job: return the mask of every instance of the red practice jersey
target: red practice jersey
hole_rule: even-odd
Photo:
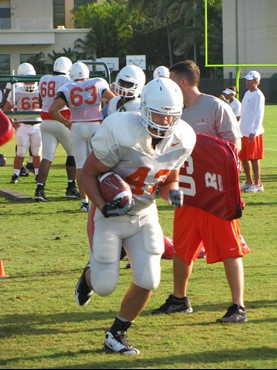
[[[187,158],[180,170],[179,185],[184,192],[184,204],[194,207],[199,208],[223,219],[230,220],[241,217],[244,204],[241,199],[239,183],[238,161],[237,150],[234,145],[225,140],[213,136],[197,133],[197,138],[195,147],[190,157]]]

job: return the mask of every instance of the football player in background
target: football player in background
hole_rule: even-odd
[[[81,211],[88,212],[89,206],[88,198],[84,190],[80,177],[80,173],[84,163],[91,150],[91,139],[100,125],[103,119],[101,111],[101,104],[103,98],[108,101],[115,96],[109,89],[108,83],[102,78],[89,78],[89,69],[85,63],[77,62],[72,65],[70,72],[70,77],[72,82],[61,87],[58,91],[57,96],[49,109],[49,111],[55,119],[71,130],[71,134],[77,170],[77,179],[81,200]],[[65,105],[69,106],[71,113],[71,117],[67,118],[61,115],[59,111]]]
[[[37,176],[40,163],[42,146],[40,126],[41,118],[39,117],[30,116],[23,119],[15,119],[12,123],[16,131],[16,155],[14,159],[14,172],[11,179],[11,183],[18,184],[20,172],[24,162],[24,158],[28,151],[30,145],[33,157],[34,172]],[[36,82],[25,82],[15,87],[15,101],[13,102],[12,90],[10,91],[6,102],[3,108],[4,112],[15,110],[18,112],[40,110],[39,101],[39,92]],[[18,75],[25,76],[33,76],[37,74],[33,66],[29,63],[21,63],[18,68]]]
[[[145,74],[141,68],[134,65],[127,65],[121,69],[117,75],[115,82],[115,93],[117,96],[110,100],[108,106],[108,110],[107,114],[109,115],[115,112],[138,111],[140,110],[140,95],[144,86],[146,79]]]
[[[182,313],[192,313],[192,308],[187,293],[188,281],[193,269],[193,263],[202,247],[204,242],[208,263],[223,262],[227,279],[232,294],[232,303],[223,317],[216,321],[221,323],[230,322],[243,322],[247,321],[244,303],[244,278],[242,257],[243,253],[241,241],[239,219],[234,219],[230,221],[221,218],[201,209],[185,205],[181,209],[176,209],[174,219],[174,243],[175,251],[173,265],[173,277],[174,283],[173,292],[162,306],[152,312],[153,314]],[[187,60],[173,65],[170,69],[170,78],[178,84],[182,90],[185,108],[181,116],[195,131],[224,139],[236,146],[239,151],[241,147],[241,135],[236,117],[228,104],[213,96],[201,93],[198,88],[200,79],[200,69],[193,61]]]
[[[29,148],[29,156],[28,160],[26,164],[26,169],[23,162],[23,166],[21,168],[19,176],[25,177],[29,176],[29,172],[33,172],[34,174],[33,159],[33,158],[30,147]],[[12,84],[9,82],[8,82],[3,90],[2,102],[0,105],[4,106],[7,100],[7,98],[9,94],[12,89]],[[22,86],[22,84],[23,83],[17,82],[13,84],[15,90],[16,87]],[[17,148],[15,148],[15,153],[17,152]]]
[[[85,268],[76,286],[75,296],[79,305],[88,304],[93,291],[102,296],[110,295],[116,289],[119,273],[121,247],[123,242],[133,271],[133,281],[122,301],[120,309],[111,327],[105,334],[104,347],[113,353],[138,354],[139,350],[128,344],[126,333],[129,328],[148,302],[152,290],[157,289],[160,281],[160,262],[164,247],[163,233],[159,223],[155,197],[158,186],[160,196],[174,206],[180,207],[183,195],[178,186],[179,167],[192,152],[195,142],[195,133],[184,121],[180,120],[183,104],[182,94],[177,84],[168,79],[155,79],[145,85],[141,98],[141,112],[116,112],[105,119],[92,139],[92,152],[85,162],[82,172],[82,180],[88,195],[94,205],[90,210],[88,220],[88,232],[91,246],[90,261]],[[121,209],[116,202],[106,203],[99,191],[98,176],[110,170],[118,174],[130,185],[135,203],[130,200]]]
[[[153,75],[154,80],[156,78],[169,78],[169,69],[167,67],[163,66],[159,66],[154,70]]]
[[[70,59],[66,57],[60,57],[55,60],[53,67],[53,74],[44,76],[40,79],[39,84],[42,123],[41,127],[43,148],[42,160],[39,169],[37,181],[37,185],[34,199],[37,201],[47,201],[44,189],[52,163],[54,159],[57,148],[60,142],[67,154],[66,163],[67,180],[66,197],[69,198],[79,198],[79,193],[76,187],[75,178],[76,180],[76,166],[73,152],[73,148],[69,128],[62,124],[49,113],[49,109],[56,95],[59,88],[63,85],[70,82],[69,73],[72,63]],[[70,109],[64,104],[60,109],[60,115],[70,118]]]

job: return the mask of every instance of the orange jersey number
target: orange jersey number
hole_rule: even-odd
[[[131,185],[132,193],[137,195],[141,195],[144,193],[144,189],[146,185],[145,182],[147,176],[148,176],[150,169],[145,167],[140,167],[142,168],[137,169],[134,173],[125,178],[125,181],[129,183]],[[161,169],[156,173],[154,177],[158,179],[159,179],[157,185],[149,187],[147,191],[151,194],[154,192],[158,185],[164,182],[170,173],[170,170]]]
[[[37,97],[31,97],[33,98],[28,97],[24,97],[21,102],[21,106],[23,111],[34,110],[39,109],[39,98]]]
[[[40,91],[41,97],[44,98],[47,96],[50,97],[54,97],[56,93],[56,85],[55,81],[49,81],[48,83],[45,81],[44,80],[41,84]]]
[[[95,104],[97,97],[97,90],[96,86],[88,86],[83,90],[82,88],[78,87],[74,87],[70,92],[70,98],[73,106],[80,106],[84,103],[88,105],[92,105]],[[90,91],[91,89],[91,93],[88,99],[84,99],[83,94],[83,92],[87,92]]]

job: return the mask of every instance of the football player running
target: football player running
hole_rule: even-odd
[[[117,111],[121,112],[132,111],[140,111],[140,95],[144,86],[146,79],[145,75],[142,69],[134,65],[128,65],[121,69],[116,78],[115,83],[115,94],[118,95],[109,101],[108,108],[108,115],[109,115]]]
[[[50,114],[49,109],[54,99],[59,88],[70,81],[68,74],[72,63],[68,57],[60,57],[55,60],[53,67],[53,74],[44,76],[40,79],[39,84],[40,98],[42,110],[41,116],[42,120],[42,127],[41,127],[43,147],[43,158],[41,162],[38,174],[36,191],[35,192],[35,201],[47,201],[44,190],[45,185],[59,142],[62,145],[67,154],[66,165],[66,169],[68,180],[66,192],[66,196],[69,198],[79,198],[79,194],[77,190],[75,182],[76,174],[76,167],[75,162],[69,129],[63,125]],[[70,110],[64,104],[60,109],[60,114],[66,117],[70,117]]]
[[[14,171],[10,183],[17,184],[19,180],[20,171],[23,165],[24,158],[28,151],[30,145],[33,156],[33,162],[35,174],[36,176],[38,173],[38,169],[40,164],[42,144],[40,127],[41,119],[40,117],[29,116],[22,119],[15,119],[12,124],[16,131],[16,155],[14,159]],[[25,82],[15,87],[14,102],[12,91],[10,91],[3,109],[5,113],[14,109],[18,112],[40,110],[39,99],[39,92],[36,82]],[[33,76],[37,74],[33,66],[29,63],[23,63],[18,66],[18,75],[25,76]]]
[[[78,305],[87,305],[93,292],[103,296],[111,295],[116,288],[119,274],[121,246],[123,242],[129,259],[133,273],[133,281],[122,301],[119,312],[110,328],[105,335],[104,348],[112,353],[139,354],[139,350],[128,343],[126,333],[129,328],[148,302],[152,290],[157,289],[160,281],[160,261],[164,248],[163,232],[159,223],[157,208],[155,201],[156,190],[159,189],[160,196],[174,206],[181,207],[184,194],[179,190],[178,181],[179,168],[183,162],[191,153],[195,144],[196,136],[192,128],[181,119],[183,100],[181,91],[177,84],[168,79],[156,79],[151,81],[144,87],[141,98],[141,112],[116,112],[106,118],[92,139],[92,152],[85,162],[81,176],[86,191],[94,205],[90,210],[88,218],[88,230],[90,245],[90,261],[86,266],[76,286],[75,295]],[[134,201],[127,202],[121,209],[116,202],[107,205],[100,192],[98,181],[98,176],[110,170],[120,175],[131,187]]]
[[[91,150],[90,140],[100,125],[103,119],[101,111],[102,98],[108,101],[115,96],[109,89],[107,81],[102,78],[89,78],[90,71],[86,64],[81,62],[75,62],[70,69],[70,77],[72,82],[61,87],[58,92],[57,96],[54,101],[49,110],[52,116],[71,130],[71,135],[72,139],[77,170],[77,179],[80,195],[82,201],[81,206],[81,211],[87,212],[89,208],[88,198],[84,190],[80,177],[80,173],[84,163]],[[59,111],[65,104],[71,109],[71,115],[70,119],[61,115]]]

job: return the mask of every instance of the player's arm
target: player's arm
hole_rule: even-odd
[[[4,105],[3,110],[4,112],[8,112],[12,111],[13,107],[10,103],[11,102],[7,101],[6,102]]]
[[[62,94],[58,94],[56,98],[54,100],[52,104],[49,109],[49,112],[54,119],[60,122],[70,129],[71,125],[71,122],[62,116],[59,112],[59,110],[63,108],[67,103],[64,99],[64,95]]]
[[[6,102],[3,108],[3,112],[11,112],[13,109],[13,107],[9,101],[6,101]],[[20,123],[16,121],[13,121],[11,120],[12,125],[15,130],[16,130],[20,127]]]
[[[170,172],[170,174],[165,181],[159,188],[159,193],[160,197],[167,201],[174,206],[178,207],[182,207],[183,203],[183,194],[182,190],[179,189],[179,173],[180,169],[175,169]]]
[[[230,143],[234,145],[238,150],[238,153],[241,149],[241,140],[240,138],[238,139],[230,140]]]
[[[39,107],[42,108],[42,98],[40,92],[39,95]]]
[[[102,100],[103,100],[107,103],[114,97],[116,96],[112,91],[107,89],[108,90],[104,90],[104,92],[102,94]]]
[[[121,216],[125,215],[132,208],[134,204],[133,200],[127,201],[123,207],[119,207],[119,205],[121,198],[119,198],[115,201],[111,203],[107,203],[102,196],[99,187],[98,176],[108,171],[112,168],[105,166],[95,155],[92,151],[86,160],[81,172],[81,181],[84,185],[84,189],[89,198],[94,204],[102,213],[106,218],[110,217]]]
[[[93,150],[86,160],[82,169],[81,174],[81,182],[84,186],[84,190],[91,201],[92,201],[101,211],[106,203],[102,196],[100,192],[98,180],[98,176],[110,170],[110,167],[105,166],[95,155]]]
[[[2,99],[2,105],[5,105],[6,101],[7,103],[8,96],[11,90],[11,89],[6,88],[4,91]]]

